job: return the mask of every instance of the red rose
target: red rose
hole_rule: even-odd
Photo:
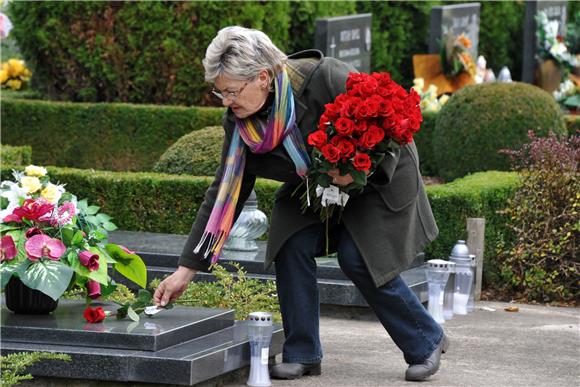
[[[342,158],[349,158],[353,156],[356,150],[355,144],[348,138],[339,136],[334,136],[331,141],[331,144],[336,146],[339,150]]]
[[[324,156],[328,161],[332,163],[336,163],[340,158],[341,154],[340,155],[340,151],[338,148],[331,144],[325,144],[321,150]]]
[[[330,122],[330,119],[324,114],[320,117],[318,125],[318,129],[321,130],[325,131]]]
[[[354,121],[350,120],[351,119],[340,117],[335,123],[335,128],[336,130],[340,135],[347,136],[351,134],[354,131],[355,125]]]
[[[367,131],[359,138],[358,142],[358,146],[363,149],[371,149],[377,144],[374,140],[372,134]]]
[[[365,80],[365,82],[361,84],[361,88],[362,92],[369,95],[373,94],[377,91],[378,85],[379,87],[377,80],[371,77],[370,77]]]
[[[351,90],[353,86],[361,82],[365,81],[368,76],[367,74],[363,73],[354,73],[350,72],[348,76],[346,83],[346,88],[347,90]]]
[[[365,153],[359,153],[354,157],[353,164],[353,165],[356,170],[363,171],[368,171],[372,165],[370,157]]]
[[[367,131],[368,126],[367,125],[367,121],[365,120],[360,120],[362,121],[357,121],[355,124],[354,133],[361,134]]]
[[[21,207],[14,209],[13,214],[20,218],[25,218],[29,220],[33,221],[37,220],[44,215],[50,212],[54,209],[54,205],[49,203],[43,199],[26,199]]]
[[[317,149],[321,149],[323,145],[327,143],[327,136],[326,132],[322,130],[319,130],[309,134],[308,139],[308,144],[317,148]]]
[[[360,98],[356,97],[350,97],[342,103],[340,110],[340,114],[341,116],[350,118],[353,117],[357,108],[362,102]]]
[[[379,127],[375,125],[371,125],[368,131],[368,132],[372,138],[375,143],[375,145],[382,141],[384,139],[385,133],[384,135],[384,130]]]
[[[102,308],[103,307],[90,308],[92,307],[87,307],[84,312],[83,315],[87,322],[92,323],[98,323],[102,321],[106,318],[106,315]]]
[[[362,120],[370,116],[368,107],[365,102],[357,106],[354,116],[356,120]]]
[[[325,109],[324,116],[326,116],[327,117],[329,121],[333,121],[339,117],[340,111],[340,105],[335,103],[325,104]]]

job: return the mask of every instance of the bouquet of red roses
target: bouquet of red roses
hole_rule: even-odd
[[[388,152],[412,141],[414,133],[419,130],[422,119],[420,108],[420,96],[412,89],[408,92],[392,80],[389,73],[350,73],[346,82],[346,92],[337,96],[333,103],[325,104],[325,111],[319,121],[318,130],[308,135],[308,142],[313,148],[308,176],[307,192],[303,198],[303,209],[310,205],[311,197],[314,197],[314,209],[320,212],[322,220],[328,220],[336,206],[344,207],[349,197],[348,192],[361,191],[367,183],[367,176],[373,173]],[[347,186],[337,187],[332,185],[332,178],[327,172],[337,168],[341,176],[351,174],[353,182]]]

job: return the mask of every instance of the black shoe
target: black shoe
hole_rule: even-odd
[[[441,341],[437,347],[433,352],[423,363],[419,364],[414,364],[410,365],[406,371],[405,379],[408,381],[421,381],[434,374],[438,371],[440,364],[440,359],[441,353],[445,353],[449,346],[449,341],[444,334]]]
[[[271,378],[276,379],[297,379],[303,376],[308,375],[321,375],[321,364],[319,363],[308,364],[294,363],[280,363],[273,366],[270,370],[270,374]]]

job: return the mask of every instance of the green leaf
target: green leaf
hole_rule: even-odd
[[[145,264],[139,256],[135,254],[130,254],[126,252],[117,245],[115,244],[106,244],[106,251],[117,261],[114,265],[114,267],[117,271],[128,279],[134,282],[143,288],[145,288],[147,283],[147,272]]]
[[[19,267],[20,263],[15,260],[10,260],[12,261],[6,261],[1,264],[0,265],[0,289],[4,289],[9,280]]]
[[[146,304],[150,304],[152,299],[152,296],[150,292],[144,289],[139,289],[137,299],[142,302]]]
[[[20,276],[21,281],[27,286],[33,289],[36,289],[46,294],[55,300],[58,300],[67,288],[72,278],[73,270],[61,262],[43,259],[31,264],[28,269],[22,274]]]
[[[67,246],[71,246],[73,245],[72,241],[75,235],[74,229],[66,227],[62,229],[62,235],[63,243]]]
[[[105,214],[101,213],[96,215],[97,220],[103,223],[111,220],[111,217]]]
[[[99,255],[99,268],[96,270],[89,273],[88,278],[96,281],[104,285],[108,284],[109,277],[107,271],[108,267],[107,262],[107,258],[103,255],[98,247],[90,247],[89,250],[90,251],[98,255]]]
[[[82,242],[83,238],[83,232],[79,230],[75,233],[73,239],[72,237],[71,245],[76,245]]]
[[[140,321],[138,320],[140,319],[138,314],[130,307],[129,307],[127,311],[127,316],[132,320],[136,322]]]
[[[22,227],[21,226],[17,226],[4,224],[0,224],[0,232],[2,235],[8,231],[15,230],[16,230]]]
[[[319,175],[317,180],[317,184],[321,185],[323,187],[327,188],[332,182],[332,177],[325,173]]]
[[[99,211],[100,207],[94,205],[90,205],[86,210],[86,213],[89,215],[94,215]]]
[[[108,231],[113,231],[117,229],[117,227],[114,223],[110,222],[104,222],[103,224],[103,228],[104,228]]]
[[[85,199],[84,199],[77,202],[77,207],[81,212],[85,212],[88,206],[87,200]]]

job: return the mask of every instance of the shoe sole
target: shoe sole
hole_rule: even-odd
[[[271,375],[273,379],[290,380],[294,380],[299,379],[304,376],[317,376],[321,375],[321,366],[322,365],[318,364],[317,365],[310,367],[312,368],[307,368],[302,374],[298,375]]]

